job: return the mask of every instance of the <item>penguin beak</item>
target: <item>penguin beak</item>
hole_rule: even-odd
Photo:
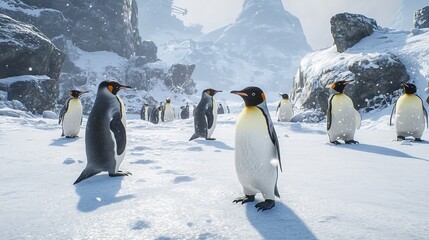
[[[244,93],[245,92],[235,91],[231,91],[230,93],[239,95],[240,96],[244,97],[248,97],[248,94]]]
[[[355,80],[348,80],[350,81],[345,81],[344,85],[348,85],[350,83],[354,81]]]
[[[89,93],[89,91],[82,91],[80,92],[79,92],[78,96],[79,94],[79,96],[86,93]]]
[[[405,83],[401,84],[405,87],[409,87],[407,83]]]
[[[222,90],[215,90],[215,93],[222,92]]]
[[[122,90],[128,88],[133,88],[130,86],[121,85],[120,88]]]

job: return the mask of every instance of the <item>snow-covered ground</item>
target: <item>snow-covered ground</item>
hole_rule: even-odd
[[[0,166],[2,170],[0,177],[0,225],[1,239],[378,239],[427,239],[429,235],[429,149],[429,131],[424,132],[423,143],[395,141],[394,127],[388,126],[389,114],[387,110],[366,115],[361,129],[357,131],[356,138],[362,144],[336,146],[329,144],[325,129],[327,124],[275,123],[279,139],[284,171],[280,175],[278,183],[281,199],[276,199],[276,206],[269,211],[257,212],[254,204],[263,200],[259,194],[255,202],[244,205],[231,203],[234,198],[243,194],[234,170],[234,131],[237,114],[220,115],[214,135],[216,141],[187,141],[193,132],[193,119],[182,120],[156,125],[137,119],[137,115],[129,115],[127,155],[120,169],[132,172],[132,176],[121,178],[110,178],[105,172],[76,185],[72,185],[86,165],[84,141],[86,118],[79,138],[73,139],[60,138],[61,130],[55,119],[0,116]],[[232,112],[238,112],[240,108],[234,107]]]

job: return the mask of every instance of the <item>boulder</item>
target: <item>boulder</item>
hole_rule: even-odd
[[[326,112],[328,98],[331,93],[330,87],[332,83],[342,80],[355,80],[345,88],[345,93],[352,98],[356,109],[362,109],[369,111],[373,109],[385,107],[393,101],[394,97],[400,94],[397,90],[401,88],[401,83],[409,80],[409,76],[405,67],[396,55],[389,53],[356,54],[349,58],[345,58],[340,55],[329,65],[324,68],[310,74],[306,71],[311,67],[307,64],[312,57],[316,58],[317,53],[313,53],[313,55],[309,55],[304,58],[296,76],[291,96],[297,106],[306,109],[321,109],[321,111]]]
[[[417,28],[429,28],[429,6],[427,6],[423,8],[418,10],[415,12],[414,21],[414,27]]]
[[[336,46],[339,53],[343,52],[357,43],[362,39],[372,34],[374,29],[378,28],[377,24],[375,20],[359,14],[342,13],[334,16],[330,19],[331,28],[331,32],[334,39],[334,43]]]
[[[0,78],[4,78],[22,75],[46,75],[53,79],[58,80],[64,60],[65,54],[55,47],[47,37],[34,26],[17,21],[5,15],[0,14],[0,70]]]
[[[30,76],[26,76],[14,77],[10,78],[2,79],[3,84],[8,84],[8,96],[7,100],[10,101],[17,100],[23,104],[26,108],[28,110],[35,114],[42,114],[46,110],[50,110],[54,109],[57,97],[58,96],[57,81],[54,80],[46,76]]]

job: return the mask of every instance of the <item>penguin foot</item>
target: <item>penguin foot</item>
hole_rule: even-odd
[[[216,138],[206,138],[206,140],[216,140]]]
[[[359,142],[354,140],[348,140],[344,142],[347,144],[359,144]]]
[[[263,202],[261,202],[255,205],[255,208],[257,208],[257,211],[263,210],[262,211],[268,210],[274,207],[275,205],[275,201],[273,200],[268,199]]]
[[[404,141],[405,139],[405,137],[401,136],[397,136],[397,141]]]
[[[340,145],[342,144],[338,141],[334,141],[330,142],[333,143],[335,145]]]
[[[418,142],[422,142],[424,141],[420,138],[415,138],[415,140],[413,141]]]
[[[131,173],[127,171],[123,172],[124,171],[118,171],[118,172],[114,174],[110,174],[109,172],[109,176],[112,177],[127,176],[133,175]]]
[[[234,199],[233,203],[236,203],[241,202],[243,204],[249,202],[253,202],[255,199],[255,195],[246,195],[243,197],[239,197],[235,199]]]

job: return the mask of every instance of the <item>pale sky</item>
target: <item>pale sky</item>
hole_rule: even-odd
[[[346,12],[363,14],[368,17],[375,19],[380,26],[385,27],[389,27],[394,19],[396,13],[400,7],[401,0],[282,0],[285,9],[300,19],[304,32],[307,37],[307,40],[314,50],[331,46],[333,41],[330,31],[330,25],[329,21],[332,16],[338,13]],[[177,16],[181,19],[188,25],[197,23],[202,25],[205,33],[229,24],[234,22],[241,10],[244,0],[174,0],[174,4],[187,9],[189,13],[185,16]]]

